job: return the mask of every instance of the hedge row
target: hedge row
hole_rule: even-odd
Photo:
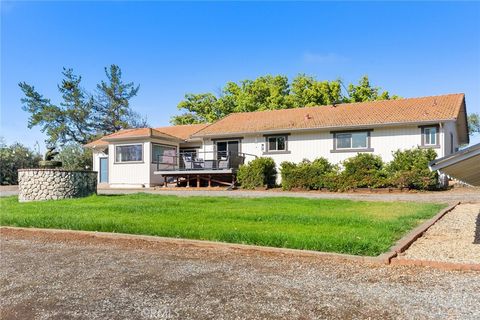
[[[428,163],[436,158],[435,150],[415,148],[409,150],[393,152],[393,160],[389,163],[384,163],[380,156],[365,153],[361,153],[344,161],[341,168],[331,164],[324,158],[319,158],[312,162],[305,160],[298,164],[287,162],[281,163],[282,188],[286,190],[297,188],[309,190],[315,190],[323,188],[334,191],[342,191],[357,188],[380,188],[389,187],[425,190],[436,189],[438,182],[438,176],[436,172],[431,172],[428,167]]]
[[[384,163],[380,156],[365,153],[361,153],[344,161],[340,166],[331,164],[326,158],[319,158],[313,161],[304,160],[297,164],[290,162],[281,163],[282,188],[286,190],[295,189],[316,190],[324,188],[334,191],[342,191],[357,188],[381,188],[385,187],[406,188],[422,190],[428,190],[437,188],[438,177],[436,172],[431,172],[428,167],[428,163],[436,158],[435,150],[415,148],[415,149],[394,152],[393,159],[390,163]],[[275,183],[276,170],[274,161],[270,158],[259,158],[241,167],[238,173],[238,180],[243,188],[250,189],[261,187],[272,187]]]

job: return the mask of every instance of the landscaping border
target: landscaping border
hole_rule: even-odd
[[[433,217],[423,223],[412,230],[393,245],[388,252],[380,255],[377,258],[384,260],[386,264],[390,264],[392,260],[397,257],[401,253],[407,250],[411,245],[414,242],[419,238],[433,225],[445,215],[461,203],[457,202],[443,209]]]

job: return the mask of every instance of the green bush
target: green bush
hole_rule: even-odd
[[[283,162],[281,165],[282,187],[285,190],[289,190],[293,188],[298,188],[310,190],[317,190],[326,187],[326,175],[330,174],[336,170],[336,167],[330,163],[326,158],[319,158],[311,162],[307,160],[304,160],[298,164],[295,164],[291,162]]]
[[[392,187],[426,190],[433,189],[437,186],[438,176],[436,172],[431,172],[428,167],[428,163],[436,158],[436,152],[432,149],[424,149],[417,148],[413,149],[395,152],[393,161],[385,165],[380,156],[367,153],[360,153],[353,157],[343,161],[343,170],[339,170],[337,166],[330,164],[326,158],[319,158],[312,162],[305,160],[297,164],[290,162],[283,162],[281,166],[282,186],[283,190],[290,190],[295,188],[309,190],[315,190],[323,188],[333,191],[343,191],[356,188],[375,188]]]
[[[62,166],[64,169],[75,170],[83,170],[87,169],[92,170],[92,150],[84,147],[78,144],[70,144],[63,147],[59,152],[59,154],[54,159],[62,162]]]
[[[354,188],[363,188],[367,187],[372,188],[385,187],[387,184],[387,174],[384,168],[384,164],[380,156],[367,153],[360,153],[355,156],[348,159],[343,162],[344,169],[341,174],[343,182],[343,187],[347,189]]]
[[[251,161],[247,164],[240,166],[240,167],[237,173],[237,180],[240,184],[242,188],[247,189],[253,189],[261,187],[274,187],[276,183],[276,176],[277,172],[275,163],[273,159],[269,158],[261,157],[262,158],[257,158]]]
[[[428,165],[430,161],[434,160],[437,156],[436,152],[432,149],[428,149],[414,148],[416,149],[404,150],[405,151],[398,150],[393,153],[394,158],[387,167],[387,169],[390,179],[391,184],[396,187],[403,188],[417,189],[424,190],[433,189],[437,186],[438,178],[438,173],[430,171]]]
[[[38,162],[42,159],[40,155],[27,147],[19,143],[16,143],[9,146],[6,145],[0,140],[0,185],[14,185],[18,184],[18,169],[27,168],[33,168],[38,167]]]

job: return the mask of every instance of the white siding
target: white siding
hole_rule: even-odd
[[[127,188],[151,187],[163,183],[163,177],[153,174],[157,167],[156,164],[152,163],[152,154],[151,143],[157,143],[171,145],[178,147],[178,144],[174,142],[155,139],[151,141],[141,141],[137,140],[125,141],[120,142],[109,145],[109,183],[110,187]],[[115,163],[115,146],[129,144],[137,144],[140,143],[143,145],[143,161],[138,163]]]
[[[333,134],[329,131],[310,131],[306,132],[290,132],[288,139],[288,153],[282,154],[264,154],[262,151],[262,144],[265,145],[265,138],[263,134],[258,134],[244,135],[241,145],[241,152],[258,156],[267,156],[273,158],[278,166],[282,161],[289,161],[297,163],[304,159],[313,160],[319,157],[324,157],[333,163],[339,163],[357,154],[357,152],[330,152],[333,148]],[[371,132],[371,148],[374,149],[373,154],[380,155],[385,162],[391,161],[393,158],[392,153],[399,149],[410,149],[421,145],[421,129],[417,126],[394,127],[374,128]],[[439,135],[440,148],[434,149],[440,157],[444,155],[445,140],[443,130],[441,128]],[[214,142],[208,138],[205,142],[204,149],[208,151],[214,150]]]
[[[452,149],[454,153],[459,147],[459,140],[457,132],[455,123],[453,122],[448,122],[444,124],[444,148],[445,152],[442,156],[446,156],[452,153]],[[453,147],[452,144],[452,137],[453,139]]]
[[[138,141],[124,141],[112,144],[109,145],[109,183],[111,187],[122,187],[126,188],[131,187],[149,187],[150,183],[149,167],[150,163],[149,161],[150,157],[150,142],[143,142],[136,140]],[[115,163],[115,147],[120,145],[135,144],[139,143],[143,145],[143,158],[141,162],[137,163]]]

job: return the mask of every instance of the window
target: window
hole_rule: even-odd
[[[158,144],[152,144],[152,162],[154,163],[171,164],[176,163],[176,152],[177,150],[175,146],[162,145]]]
[[[367,149],[369,146],[369,132],[365,131],[365,132],[338,133],[335,134],[336,149]]]
[[[423,144],[426,146],[437,145],[437,127],[424,127],[423,130]]]
[[[287,136],[281,136],[271,136],[267,137],[267,152],[287,151]]]
[[[142,144],[135,144],[133,145],[126,145],[116,146],[115,148],[115,152],[116,156],[115,161],[120,163],[121,162],[139,162],[143,160],[143,148]]]

